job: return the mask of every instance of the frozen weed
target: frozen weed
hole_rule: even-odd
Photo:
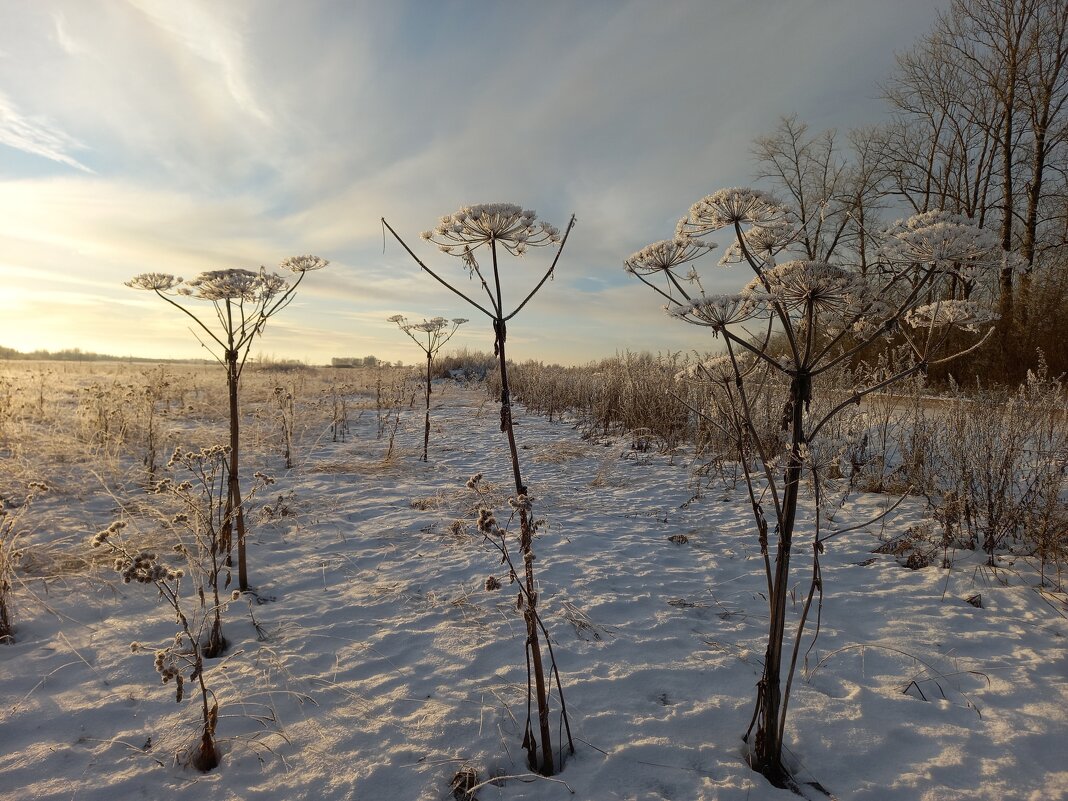
[[[455,318],[450,321],[439,316],[419,323],[411,323],[401,314],[390,316],[387,320],[396,324],[424,353],[426,357],[425,396],[425,416],[422,461],[428,461],[428,447],[430,431],[430,403],[432,390],[433,360],[442,347],[450,340],[460,325],[469,321],[463,318]]]
[[[220,757],[215,738],[219,706],[217,695],[208,687],[205,677],[206,646],[208,642],[205,633],[213,613],[217,614],[222,604],[217,602],[213,611],[206,608],[203,593],[199,595],[200,603],[187,612],[189,603],[182,593],[182,580],[186,571],[166,565],[153,551],[133,551],[123,540],[124,521],[117,521],[91,538],[90,545],[95,548],[107,548],[114,556],[114,567],[125,583],[151,584],[157,589],[160,599],[173,611],[177,632],[165,645],[154,650],[154,667],[164,684],[174,681],[176,702],[180,704],[186,697],[185,683],[194,683],[200,700],[201,730],[200,741],[188,759],[190,766],[207,773],[219,765]],[[134,653],[149,649],[136,642],[130,646]],[[240,597],[236,591],[232,597]]]
[[[268,320],[291,302],[298,286],[308,273],[326,267],[330,262],[319,257],[307,255],[285,258],[280,267],[298,275],[291,285],[280,275],[262,269],[258,272],[241,269],[216,270],[202,273],[189,282],[171,275],[159,273],[142,273],[127,282],[127,286],[153,292],[194,322],[194,333],[212,354],[226,372],[229,416],[229,483],[226,504],[226,528],[224,538],[228,551],[232,540],[232,530],[236,528],[237,538],[239,585],[242,591],[250,590],[246,553],[246,530],[240,483],[240,426],[239,383],[254,341],[263,332]],[[197,314],[180,300],[190,299],[211,304],[213,315]],[[208,325],[213,319],[218,322],[218,328]]]
[[[13,594],[16,571],[23,559],[24,555],[19,546],[19,540],[22,533],[23,516],[35,498],[49,489],[45,483],[31,481],[20,504],[10,506],[0,497],[0,643],[13,643],[15,634]]]
[[[424,271],[491,321],[494,338],[494,354],[498,360],[498,379],[500,383],[500,430],[507,437],[515,486],[515,508],[520,524],[519,550],[524,564],[520,607],[527,627],[526,650],[533,682],[528,681],[528,711],[523,747],[527,753],[529,767],[544,776],[552,776],[558,769],[551,744],[547,688],[541,650],[542,635],[551,654],[551,645],[536,608],[538,597],[535,587],[533,542],[535,527],[526,487],[523,481],[516,442],[506,351],[508,321],[515,317],[554,274],[557,263],[575,220],[573,215],[562,237],[556,227],[537,219],[535,212],[513,204],[497,203],[465,206],[453,214],[442,217],[435,229],[421,233],[421,238],[437,245],[441,252],[458,257],[472,281],[478,281],[480,303],[441,277],[420,260],[383,218],[382,222]],[[499,260],[505,253],[522,257],[531,247],[556,246],[556,256],[538,282],[512,310],[506,308]],[[531,725],[530,702],[532,697],[536,700],[539,733],[536,737]],[[568,727],[570,753],[575,752]],[[490,259],[485,269],[478,259]],[[562,706],[561,715],[567,726],[566,711]]]

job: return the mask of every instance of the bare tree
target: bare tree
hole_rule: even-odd
[[[1002,329],[1025,330],[1030,287],[1037,256],[1043,251],[1042,230],[1049,229],[1050,240],[1064,242],[1064,202],[1068,160],[1068,128],[1063,117],[1068,90],[1068,6],[1061,0],[953,0],[932,29],[913,49],[898,57],[897,71],[884,89],[895,118],[883,135],[893,159],[897,191],[919,211],[942,209],[966,214],[981,226],[996,228],[1004,252],[1018,249],[1019,259],[1006,259],[996,278]],[[1013,342],[1007,337],[998,338],[1008,348]]]

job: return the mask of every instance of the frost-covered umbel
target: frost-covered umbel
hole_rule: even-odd
[[[744,260],[746,252],[768,263],[772,262],[774,258],[797,238],[798,229],[786,220],[782,219],[755,226],[743,231],[740,239],[736,238],[725,250],[719,262],[720,266],[728,266],[740,263]]]
[[[678,236],[673,239],[660,241],[649,245],[631,255],[624,263],[625,270],[633,274],[638,273],[648,275],[655,274],[697,259],[715,247],[715,243],[705,243],[687,236]]]
[[[718,191],[703,198],[692,205],[687,216],[681,219],[676,228],[676,236],[702,236],[735,225],[770,225],[786,218],[788,211],[776,198],[763,191],[746,188],[729,188]]]
[[[422,238],[437,244],[442,252],[468,258],[478,247],[495,241],[514,255],[522,255],[528,248],[548,245],[560,242],[560,233],[553,225],[537,220],[534,210],[526,210],[518,205],[506,203],[492,203],[465,206],[454,213],[441,218],[437,227],[421,234]]]
[[[792,778],[782,758],[783,735],[796,659],[814,598],[822,591],[819,562],[824,540],[816,515],[812,581],[800,618],[788,623],[788,598],[797,584],[790,569],[803,475],[811,474],[817,500],[824,477],[811,455],[823,429],[843,408],[888,385],[967,352],[940,354],[952,327],[973,331],[994,315],[968,302],[951,300],[927,303],[932,298],[947,298],[980,267],[1004,264],[996,238],[960,217],[939,212],[914,216],[891,227],[877,267],[860,274],[818,260],[787,260],[777,265],[776,256],[788,250],[796,235],[789,222],[800,215],[760,190],[734,188],[718,191],[696,202],[678,225],[675,240],[654,243],[624,261],[625,270],[660,295],[672,317],[709,329],[725,343],[725,354],[694,365],[679,375],[682,381],[704,381],[710,393],[691,409],[736,443],[764,563],[769,626],[755,713],[746,736],[749,763],[779,787],[791,786]],[[830,398],[830,407],[813,402],[823,387],[821,375],[861,357],[879,337],[892,333],[902,339],[913,360],[891,376],[864,377],[845,398]],[[735,238],[721,263],[747,266],[751,280],[736,294],[706,294],[693,264],[685,276],[674,271],[700,254],[692,240],[725,229]],[[749,399],[756,393],[777,393],[782,404],[781,422],[773,434],[760,432]],[[744,325],[751,321],[763,323],[755,333]],[[793,629],[792,661],[786,633]]]
[[[212,301],[227,301],[246,302],[269,301],[290,289],[290,284],[280,275],[269,272],[262,266],[259,271],[236,268],[206,271],[187,281],[169,274],[151,272],[140,274],[125,283],[128,287]],[[302,273],[324,267],[329,263],[318,257],[303,256],[285,260],[281,266],[294,272]]]
[[[989,229],[977,227],[973,221],[961,215],[940,211],[931,211],[897,221],[887,230],[888,240],[881,250],[881,256],[888,262],[895,263],[931,265],[943,272],[960,272],[985,267],[1000,267],[1003,256],[997,236]]]
[[[767,304],[777,302],[787,309],[805,309],[810,305],[815,312],[834,312],[858,307],[867,297],[867,284],[861,276],[822,262],[803,260],[792,260],[766,270],[759,276],[752,279],[742,291],[742,295],[750,298],[755,302]]]
[[[666,307],[667,314],[678,319],[682,319],[695,324],[709,327],[717,332],[729,325],[741,323],[754,318],[765,309],[764,303],[748,295],[738,294],[701,295],[688,302]]]
[[[997,315],[973,302],[960,300],[944,300],[938,302],[921,306],[910,310],[905,317],[906,323],[915,328],[933,328],[945,326],[954,326],[966,331],[977,332],[980,326],[993,322],[997,319]]]

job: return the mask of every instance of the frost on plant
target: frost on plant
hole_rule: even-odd
[[[236,268],[207,271],[188,281],[168,274],[151,272],[138,275],[125,284],[132,288],[152,291],[192,321],[194,334],[226,371],[229,412],[229,483],[225,503],[226,528],[223,534],[229,567],[234,530],[236,534],[239,588],[243,591],[250,590],[246,552],[246,527],[240,477],[240,422],[239,387],[241,375],[253,343],[263,331],[268,320],[291,303],[297,288],[307,273],[327,267],[329,261],[317,256],[303,255],[285,258],[279,266],[298,277],[291,283],[280,274],[268,272],[263,266],[258,271]],[[205,313],[197,308],[197,302],[210,304],[210,311]]]
[[[787,598],[794,581],[790,569],[803,475],[810,476],[819,499],[830,424],[842,410],[874,392],[977,347],[982,338],[961,347],[949,332],[978,333],[995,315],[973,302],[952,295],[979,271],[1000,266],[1005,259],[992,235],[958,216],[933,211],[900,221],[884,232],[880,263],[860,273],[821,260],[789,258],[797,236],[791,224],[800,215],[762,190],[735,188],[718,191],[694,203],[676,227],[675,238],[645,247],[623,262],[625,270],[657,293],[671,317],[708,329],[723,342],[723,352],[680,371],[679,380],[705,383],[710,401],[694,411],[735,445],[744,474],[765,569],[769,622],[763,675],[758,686],[753,722],[746,736],[751,764],[778,786],[796,786],[782,758],[783,732],[798,652],[813,600],[823,590],[819,559],[828,538],[816,519],[812,572],[807,597],[788,637]],[[821,383],[887,336],[899,337],[909,358],[898,370],[852,387],[843,397],[818,397]],[[737,293],[706,294],[693,263],[703,252],[696,242],[721,230],[733,237],[720,264],[747,267],[751,277]],[[755,397],[778,391],[782,410],[777,428],[769,428],[755,418]]]
[[[422,238],[437,245],[442,252],[460,258],[471,278],[480,284],[480,300],[476,300],[439,275],[417,256],[384,219],[383,223],[421,268],[437,281],[490,319],[501,384],[500,405],[500,429],[507,437],[517,498],[529,496],[522,476],[511,405],[511,395],[506,354],[507,323],[520,312],[552,275],[575,220],[573,216],[562,236],[556,227],[538,220],[535,212],[514,204],[495,203],[466,206],[442,218],[434,229],[423,232]],[[531,508],[525,504],[518,512],[520,526],[519,549],[523,561],[522,580],[526,602],[520,605],[527,632],[528,696],[537,702],[537,735],[528,710],[523,741],[530,768],[544,775],[555,774],[557,766],[552,749],[547,686],[542,657],[542,642],[548,639],[538,614],[533,564],[535,527]],[[542,277],[515,307],[507,306],[502,290],[500,257],[506,253],[520,257],[531,248],[557,246],[555,257]],[[479,258],[488,259],[488,265],[480,263]],[[561,714],[566,723],[566,711],[562,707]]]
[[[220,755],[216,740],[219,703],[205,676],[205,659],[209,658],[207,633],[213,613],[217,616],[223,604],[216,595],[214,609],[208,609],[203,592],[199,592],[199,604],[184,595],[182,587],[187,571],[166,563],[156,552],[131,548],[124,538],[127,522],[118,520],[93,536],[89,543],[92,548],[107,548],[114,557],[113,566],[125,583],[134,583],[155,586],[160,599],[170,608],[177,631],[163,646],[155,650],[154,666],[163,684],[174,683],[176,702],[180,704],[187,698],[186,684],[193,685],[200,712],[200,732],[199,741],[188,756],[188,764],[206,773],[219,765]],[[134,643],[130,649],[136,653],[144,647],[139,643]]]
[[[0,497],[0,643],[13,643],[15,639],[15,619],[13,598],[15,579],[15,571],[23,556],[19,541],[24,523],[22,517],[37,496],[50,490],[47,484],[37,481],[30,481],[21,504],[11,508]]]
[[[410,322],[401,313],[386,318],[397,325],[424,353],[426,357],[424,437],[422,460],[427,462],[430,427],[430,402],[432,391],[432,367],[434,357],[456,332],[460,325],[469,322],[464,318],[453,318],[451,321],[442,317],[437,317],[417,323]]]

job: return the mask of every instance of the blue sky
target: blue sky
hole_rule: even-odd
[[[417,268],[395,242],[382,243],[383,215],[432,266],[464,282],[461,265],[417,240],[419,232],[464,204],[516,202],[562,228],[572,212],[579,218],[554,279],[510,328],[510,356],[568,363],[582,362],[623,350],[709,349],[701,330],[667,319],[653,294],[622,272],[622,259],[649,242],[672,236],[675,222],[694,200],[719,188],[751,183],[750,141],[772,129],[781,115],[796,113],[815,130],[873,124],[884,117],[877,84],[891,73],[894,57],[930,28],[937,10],[926,0],[771,0],[504,2],[294,2],[278,0],[0,0],[0,345],[25,349],[78,347],[121,355],[172,357],[204,355],[175,309],[121,283],[141,271],[163,271],[190,278],[202,270],[275,264],[288,255],[312,253],[331,259],[330,269],[308,276],[295,303],[272,321],[255,353],[319,362],[353,354],[414,361],[413,346],[384,318],[399,312],[411,318],[472,315]],[[548,265],[544,250],[507,264],[516,295]],[[489,350],[489,326],[475,319],[453,342]],[[746,277],[727,270],[705,288],[739,286]]]

